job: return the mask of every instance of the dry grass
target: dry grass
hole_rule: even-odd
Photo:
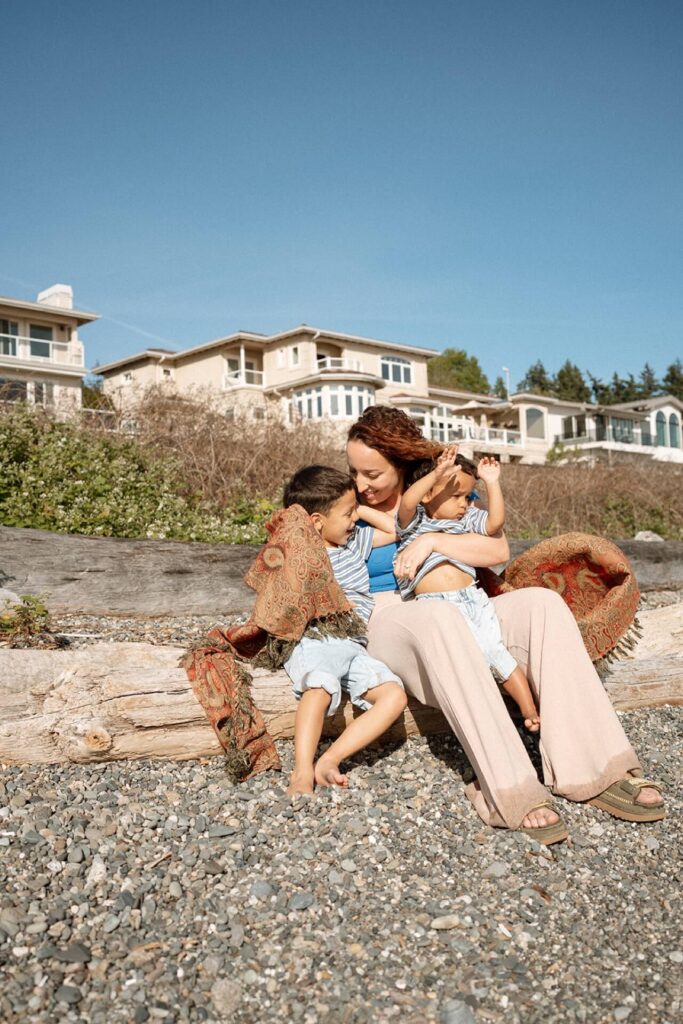
[[[245,416],[229,420],[209,392],[181,399],[151,389],[133,412],[137,439],[163,459],[171,459],[177,464],[185,492],[218,507],[263,500],[267,503],[279,501],[283,483],[300,466],[317,462],[344,468],[343,435],[332,423],[302,422],[293,428],[283,425],[276,416],[259,422]],[[683,466],[635,460],[614,465],[590,467],[582,464],[537,466],[505,465],[502,478],[507,508],[507,531],[510,537],[537,538],[572,531],[589,532],[617,538],[633,537],[638,530],[652,530],[669,539],[683,539]]]

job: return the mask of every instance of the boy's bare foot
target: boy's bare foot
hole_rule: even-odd
[[[312,794],[314,791],[314,773],[312,769],[306,771],[300,770],[293,771],[286,791],[287,795],[292,796],[303,794]]]
[[[315,782],[318,786],[327,787],[336,785],[344,788],[348,787],[348,780],[346,776],[340,772],[338,764],[332,759],[323,754],[316,763],[314,769]]]

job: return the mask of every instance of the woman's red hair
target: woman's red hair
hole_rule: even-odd
[[[408,476],[417,462],[432,461],[443,451],[443,446],[425,438],[416,422],[400,409],[384,405],[369,406],[351,427],[348,434],[348,441],[357,440],[379,452],[397,469]]]

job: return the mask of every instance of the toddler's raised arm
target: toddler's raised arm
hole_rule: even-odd
[[[501,470],[500,465],[494,458],[484,457],[478,463],[478,476],[486,483],[488,503],[488,517],[486,527],[489,536],[495,536],[503,529],[505,522],[505,504],[500,481]]]

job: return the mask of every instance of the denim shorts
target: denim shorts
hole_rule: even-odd
[[[416,595],[418,600],[445,600],[456,604],[469,626],[489,665],[502,681],[506,681],[518,665],[503,643],[500,626],[493,604],[483,590],[473,584],[460,590]]]
[[[371,657],[360,642],[348,638],[326,637],[315,638],[303,637],[284,666],[292,682],[294,694],[298,701],[307,689],[323,688],[331,695],[331,701],[325,716],[332,716],[339,708],[342,691],[348,693],[352,703],[363,710],[369,710],[372,705],[362,697],[367,691],[388,682],[394,682],[404,688],[397,675],[383,663]]]

